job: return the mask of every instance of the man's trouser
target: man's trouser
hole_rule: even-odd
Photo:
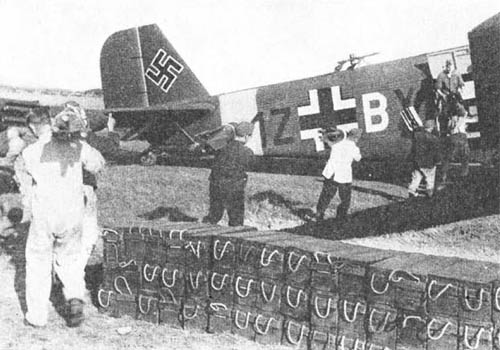
[[[426,184],[427,194],[431,197],[434,191],[435,180],[436,168],[435,166],[431,168],[421,168],[413,170],[412,175],[412,179],[408,188],[409,193],[413,195],[417,195],[417,190],[423,178],[426,180]]]
[[[203,222],[208,222],[214,224],[218,223],[221,219],[223,215],[224,209],[226,209],[229,217],[229,226],[241,226],[244,222],[244,204],[245,196],[244,191],[246,183],[246,179],[232,180],[227,179],[221,180],[211,178],[209,188],[210,206],[208,215],[204,218]]]
[[[87,255],[87,259],[91,255],[94,245],[95,245],[100,233],[100,231],[97,220],[97,197],[93,187],[92,186],[84,185],[84,189],[85,203],[83,220],[82,235],[82,245]]]
[[[337,208],[337,218],[346,218],[350,205],[351,200],[352,184],[350,183],[338,183],[331,179],[324,179],[323,187],[317,204],[317,212],[318,216],[323,217],[326,210],[331,201],[336,194],[338,189],[341,202]]]
[[[16,178],[18,183],[19,189],[20,194],[23,207],[23,215],[22,222],[27,222],[31,221],[32,215],[32,210],[31,205],[33,193],[32,195],[32,184],[33,180],[29,175],[22,173],[16,172]]]
[[[461,133],[450,135],[446,141],[445,153],[443,158],[442,173],[442,181],[444,182],[447,180],[450,164],[457,157],[461,164],[461,176],[467,176],[469,172],[469,165],[470,151],[466,133]]]
[[[36,326],[42,326],[47,323],[50,292],[52,284],[52,268],[56,272],[63,286],[63,292],[66,300],[74,298],[83,300],[85,291],[84,272],[86,261],[86,255],[82,248],[81,242],[82,238],[81,227],[76,227],[72,230],[60,235],[54,235],[47,230],[45,225],[34,218],[30,227],[26,248],[26,299],[27,307],[26,320]]]

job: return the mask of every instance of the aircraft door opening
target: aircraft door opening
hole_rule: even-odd
[[[258,112],[257,99],[256,100],[257,93],[257,89],[250,89],[248,90],[240,91],[233,93],[220,95],[219,100],[221,120],[221,124],[227,124],[231,122],[237,122],[246,121],[251,122],[256,116]],[[260,121],[255,121],[254,128],[252,136],[246,145],[257,155],[263,155],[261,128]]]
[[[468,125],[467,132],[467,136],[469,140],[473,139],[477,139],[481,136],[478,123],[479,121],[476,99],[475,85],[472,79],[472,66],[469,46],[461,46],[461,47],[444,50],[430,54],[428,54],[428,63],[433,77],[435,80],[441,71],[442,71],[446,61],[449,60],[453,63],[453,68],[461,75],[465,85],[462,90],[462,96],[465,106],[468,111],[468,117],[466,121]]]

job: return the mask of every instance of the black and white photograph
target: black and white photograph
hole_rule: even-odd
[[[0,0],[0,235],[0,350],[242,349],[261,350],[500,350],[500,1],[487,0]]]

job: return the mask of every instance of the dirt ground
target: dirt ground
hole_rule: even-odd
[[[499,262],[500,242],[498,235],[500,225],[498,189],[498,172],[480,172],[475,168],[473,178],[467,183],[456,182],[431,199],[423,198],[407,199],[407,188],[399,184],[354,180],[351,208],[347,222],[339,222],[334,218],[339,199],[335,197],[326,213],[327,221],[320,225],[311,225],[304,221],[304,215],[313,212],[322,186],[320,177],[254,173],[250,174],[246,192],[246,213],[245,224],[254,226],[261,230],[285,230],[295,233],[345,241],[385,249],[391,249]],[[192,221],[201,219],[208,211],[208,180],[209,170],[183,167],[143,167],[134,165],[109,167],[101,178],[99,191],[100,207],[100,222],[106,225],[158,223],[164,221]],[[228,219],[224,216],[221,224],[226,225]]]
[[[135,349],[141,350],[152,349],[217,349],[222,350],[245,349],[252,350],[263,349],[261,345],[229,333],[216,335],[195,331],[190,332],[165,326],[154,326],[143,321],[137,321],[128,317],[116,319],[100,314],[94,306],[88,303],[85,309],[87,318],[82,326],[76,329],[66,327],[64,321],[55,308],[51,308],[48,327],[40,329],[34,329],[23,324],[23,309],[20,305],[22,272],[19,266],[14,265],[7,254],[1,254],[0,259],[0,279],[4,282],[0,283],[0,324],[2,328],[0,335],[0,349],[25,350],[45,350],[60,349],[77,350],[81,349],[96,350],[104,349],[108,350]],[[278,346],[263,347],[270,350],[286,349]]]
[[[251,173],[247,188],[246,211],[246,224],[267,230],[286,230],[300,234],[307,234],[385,249],[392,249],[447,256],[458,256],[468,259],[490,261],[500,263],[500,216],[498,212],[498,178],[484,175],[472,184],[458,184],[433,199],[419,198],[411,201],[406,198],[406,189],[400,185],[377,182],[355,181],[350,215],[348,222],[339,222],[334,217],[338,198],[332,202],[327,213],[328,220],[320,226],[303,221],[304,214],[313,212],[322,184],[316,177]],[[115,319],[99,314],[91,302],[86,305],[87,319],[82,327],[69,330],[55,308],[51,309],[49,325],[43,329],[33,329],[23,325],[24,263],[22,248],[27,229],[26,225],[19,228],[20,237],[3,242],[0,254],[0,318],[0,349],[221,349],[278,349],[282,347],[267,347],[230,334],[212,335],[200,332],[189,332],[164,326],[156,326],[127,318]],[[178,167],[145,167],[133,166],[109,166],[99,178],[99,220],[104,226],[145,224],[178,221],[194,221],[204,216],[208,209],[208,170]],[[20,201],[17,195],[8,195],[0,199],[13,207]],[[100,253],[97,249],[92,262],[99,261]],[[60,306],[60,297],[52,296],[55,304]],[[225,217],[221,224],[228,224]]]

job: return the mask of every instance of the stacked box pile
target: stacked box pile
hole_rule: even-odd
[[[228,232],[256,230],[249,227],[230,228],[196,223],[171,224],[162,228],[138,227],[105,229],[103,233],[104,249],[104,281],[98,293],[98,301],[103,311],[114,317],[126,315],[157,324],[165,323],[186,328],[206,328],[208,315],[207,308],[210,294],[209,283],[217,284],[216,276],[211,269],[212,235]]]
[[[258,231],[250,227],[225,227],[195,223],[179,223],[161,227],[137,227],[104,230],[104,281],[98,293],[100,310],[114,317],[126,315],[153,323],[214,332],[231,332],[263,344],[283,344],[299,349],[378,350],[485,349],[500,350],[500,265],[495,264],[375,249],[338,242],[274,231]]]

